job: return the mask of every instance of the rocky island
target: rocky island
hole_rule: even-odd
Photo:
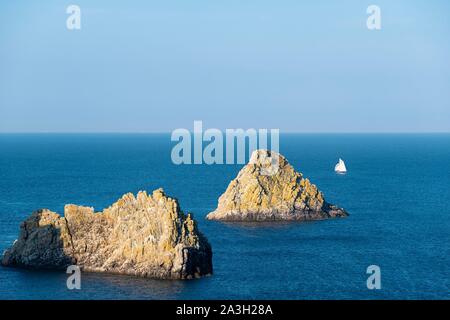
[[[140,192],[135,196],[129,192],[103,212],[95,213],[93,208],[66,204],[63,217],[46,209],[36,211],[20,225],[20,235],[11,248],[5,251],[2,260],[2,265],[38,269],[64,269],[70,265],[78,265],[84,271],[123,274],[162,279],[188,279],[200,277],[212,273],[212,251],[207,239],[198,231],[197,226],[191,215],[181,211],[177,200],[166,196],[161,188],[149,195],[145,192]]]
[[[326,202],[323,195],[316,186],[294,169],[282,155],[266,150],[255,150],[252,155],[248,164],[240,171],[235,179],[231,181],[225,192],[220,196],[217,209],[206,216],[210,220],[235,221],[263,221],[286,220],[319,220],[337,217],[344,217],[348,215],[345,210]],[[274,157],[278,160],[276,170],[272,169]]]

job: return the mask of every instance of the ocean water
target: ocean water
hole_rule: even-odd
[[[280,149],[291,164],[320,188],[328,201],[343,207],[351,214],[348,218],[304,223],[262,223],[248,224],[212,222],[203,218],[216,207],[217,200],[243,165],[173,165],[170,158],[172,143],[168,134],[1,134],[0,139],[0,248],[2,252],[17,238],[20,224],[33,210],[44,207],[61,213],[65,203],[93,206],[99,211],[108,206],[124,193],[163,187],[168,194],[179,199],[183,211],[193,212],[201,231],[208,237],[213,249],[214,275],[197,280],[185,281],[143,279],[125,276],[82,273],[81,290],[67,290],[66,285],[67,276],[64,272],[34,271],[0,267],[0,299],[312,299],[450,299],[450,134],[405,135],[339,134],[293,134],[281,136]],[[381,269],[381,290],[368,290],[366,269],[369,265],[378,265]],[[345,159],[349,172],[345,175],[337,175],[332,171],[339,157]]]

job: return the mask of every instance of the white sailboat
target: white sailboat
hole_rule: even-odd
[[[339,162],[335,165],[335,171],[336,173],[340,173],[342,174],[347,172],[346,166],[343,160],[339,158]]]

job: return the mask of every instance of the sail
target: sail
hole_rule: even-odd
[[[345,172],[347,171],[344,161],[341,159],[338,160],[340,161],[336,164],[335,169],[336,172]]]

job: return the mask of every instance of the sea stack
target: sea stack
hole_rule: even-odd
[[[268,150],[255,150],[252,155],[249,162],[230,183],[224,194],[220,196],[217,209],[206,216],[210,220],[235,221],[249,221],[304,220],[319,220],[338,217],[344,217],[348,215],[345,210],[326,202],[323,195],[316,186],[294,169],[282,155]],[[277,166],[274,171],[273,159],[278,159]]]
[[[162,189],[157,189],[150,195],[141,191],[135,196],[130,192],[102,212],[94,213],[93,208],[66,204],[63,217],[46,209],[36,211],[20,225],[20,235],[11,248],[5,251],[2,261],[2,265],[38,269],[64,269],[70,265],[78,265],[84,271],[122,274],[161,279],[190,279],[212,274],[212,251],[207,239],[199,232],[196,224],[191,215],[182,212],[176,199],[166,196]]]

